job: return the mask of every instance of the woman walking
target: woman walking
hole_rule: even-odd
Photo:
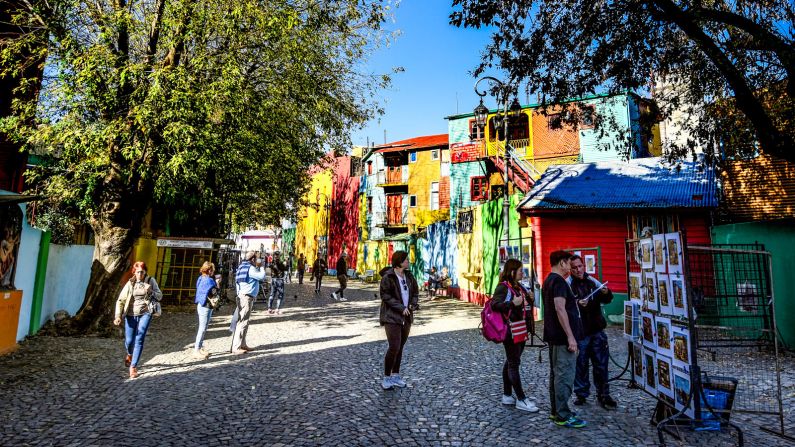
[[[213,310],[209,303],[208,296],[218,293],[219,285],[214,277],[215,265],[211,262],[205,261],[200,269],[200,277],[197,279],[195,301],[197,309],[199,324],[194,346],[194,351],[193,356],[198,359],[205,359],[209,357],[209,352],[203,349],[203,340],[212,315]]]
[[[152,300],[161,301],[162,293],[154,279],[147,275],[146,263],[139,261],[132,266],[133,277],[125,283],[116,303],[114,325],[120,325],[123,317],[125,322],[125,344],[126,350],[125,365],[129,367],[129,374],[130,378],[138,377],[137,367],[142,351],[145,337],[152,317],[150,308]]]
[[[401,364],[403,348],[407,340],[413,320],[413,312],[418,309],[419,289],[416,280],[408,270],[409,264],[407,251],[395,251],[392,257],[391,267],[387,267],[380,271],[382,278],[380,284],[380,294],[382,302],[380,308],[380,324],[384,326],[389,346],[384,357],[384,376],[382,382],[382,389],[387,390],[396,387],[402,388],[408,386],[401,377],[399,372]]]
[[[523,277],[522,264],[518,259],[508,259],[500,276],[500,282],[497,286],[490,302],[492,310],[507,316],[509,329],[503,342],[506,358],[502,371],[503,385],[502,405],[514,405],[517,409],[530,412],[539,412],[538,408],[524,393],[519,372],[522,354],[528,334],[533,333],[533,304],[534,298],[519,284]]]

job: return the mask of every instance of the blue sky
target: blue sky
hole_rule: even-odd
[[[354,145],[365,145],[368,137],[377,144],[384,144],[384,130],[388,142],[424,135],[448,133],[446,116],[471,112],[478,103],[478,98],[473,89],[475,79],[471,76],[489,39],[489,31],[458,28],[449,25],[449,15],[452,10],[451,0],[403,0],[394,14],[395,22],[386,24],[387,30],[400,30],[400,34],[391,46],[380,49],[366,66],[369,71],[377,73],[389,72],[392,67],[401,66],[406,72],[394,74],[392,87],[380,94],[385,111],[384,115],[369,122],[364,129],[353,132],[352,139]],[[491,108],[496,106],[494,99],[487,96],[486,105]]]

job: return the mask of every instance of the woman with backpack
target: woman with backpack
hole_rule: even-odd
[[[199,322],[198,330],[195,341],[193,357],[199,359],[205,359],[209,357],[209,352],[203,349],[203,340],[213,312],[213,308],[210,303],[209,296],[219,294],[219,284],[213,276],[215,268],[213,262],[205,261],[200,269],[200,277],[197,279],[195,300]]]
[[[490,302],[491,309],[507,318],[507,330],[503,345],[505,350],[506,358],[502,371],[503,385],[502,405],[514,405],[517,409],[530,412],[539,412],[538,408],[524,393],[519,372],[521,357],[528,335],[534,332],[533,307],[534,298],[528,293],[520,283],[523,277],[522,262],[516,259],[509,259],[505,264],[500,276],[500,282],[496,288]]]
[[[384,377],[382,381],[382,389],[387,390],[396,387],[403,388],[408,385],[401,377],[399,373],[402,357],[403,348],[407,340],[413,320],[413,312],[418,309],[419,289],[417,282],[409,270],[408,252],[403,251],[395,251],[392,257],[391,267],[386,267],[379,272],[381,276],[380,289],[381,302],[380,311],[380,325],[384,326],[389,346],[384,357]]]
[[[133,277],[125,283],[116,303],[114,324],[117,326],[121,324],[123,316],[125,323],[125,345],[126,349],[125,366],[129,367],[129,378],[138,378],[137,366],[142,352],[144,341],[154,309],[162,298],[162,293],[154,279],[147,275],[147,267],[143,261],[139,261],[134,264],[132,269]]]

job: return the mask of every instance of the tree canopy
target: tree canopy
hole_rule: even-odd
[[[84,311],[98,312],[91,295],[113,296],[146,212],[154,205],[223,209],[240,224],[272,223],[289,214],[307,185],[307,171],[327,150],[349,148],[349,133],[379,111],[374,92],[390,82],[388,76],[365,72],[360,62],[389,37],[380,28],[392,8],[387,0],[95,0],[21,0],[12,2],[15,23],[28,32],[2,42],[0,76],[10,76],[22,72],[31,52],[47,57],[39,101],[17,101],[13,116],[0,121],[0,128],[46,160],[32,173],[50,207],[63,212],[73,211],[92,225],[98,247]],[[38,82],[21,82],[19,89],[38,89]],[[107,300],[100,311],[108,316]]]
[[[708,155],[745,156],[757,153],[760,148],[767,153],[795,161],[795,84],[789,81],[795,73],[795,11],[790,0],[453,0],[452,24],[464,27],[493,27],[494,31],[475,74],[494,67],[504,70],[512,83],[526,82],[531,93],[537,93],[544,102],[555,103],[596,93],[615,93],[628,90],[653,91],[662,116],[683,115],[682,130],[687,138],[667,148],[673,157],[681,157],[700,146]]]

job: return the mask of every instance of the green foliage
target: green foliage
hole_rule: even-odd
[[[14,104],[15,115],[0,122],[0,130],[23,142],[26,148],[48,160],[31,174],[53,209],[68,210],[96,227],[100,221],[136,230],[146,210],[154,204],[200,210],[217,209],[243,223],[274,223],[291,212],[291,203],[308,187],[307,169],[327,151],[349,147],[349,131],[363,124],[378,107],[371,98],[390,79],[361,71],[361,60],[388,38],[380,28],[391,8],[384,0],[277,0],[268,2],[249,0],[131,0],[95,1],[51,0],[20,9],[13,20],[25,29],[45,29],[47,33],[26,33],[0,47],[0,76],[18,73],[23,69],[20,55],[47,49],[47,62],[38,102],[21,100]],[[20,90],[37,88],[36,82],[23,82]]]
[[[679,143],[667,148],[674,158],[684,156],[699,146],[709,154],[723,150],[730,155],[753,155],[761,147],[771,154],[794,160],[795,83],[789,82],[795,74],[795,9],[791,0],[698,0],[453,0],[452,24],[464,27],[493,27],[494,32],[475,75],[495,66],[504,71],[514,87],[523,82],[544,102],[555,103],[596,93],[617,93],[629,89],[649,92],[656,83],[654,94],[662,117],[681,120],[683,134]],[[571,117],[577,122],[576,109]]]

